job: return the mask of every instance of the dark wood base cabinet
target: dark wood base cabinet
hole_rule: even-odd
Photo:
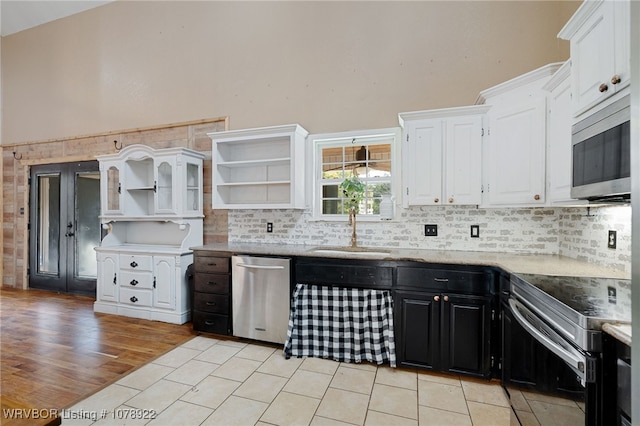
[[[400,365],[486,377],[491,377],[490,331],[491,327],[491,298],[440,293],[396,291],[395,305],[397,357]]]
[[[232,335],[231,318],[231,280],[230,257],[206,252],[200,252],[196,251],[194,255],[194,275],[193,312],[192,321],[194,330],[224,335]]]
[[[493,273],[482,270],[457,270],[410,266],[399,266],[397,273],[397,285],[399,289],[394,292],[394,313],[396,344],[396,352],[399,365],[477,376],[488,378],[492,376],[492,367],[491,338],[495,320],[494,298],[495,282]]]

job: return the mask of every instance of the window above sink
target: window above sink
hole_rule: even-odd
[[[310,150],[313,154],[313,177],[312,181],[313,189],[313,215],[315,220],[348,220],[348,210],[344,197],[339,188],[344,179],[356,176],[365,184],[366,190],[358,212],[359,220],[368,218],[374,220],[380,220],[380,206],[384,195],[395,200],[400,194],[399,148],[400,128],[390,128],[372,130],[313,135],[309,136]]]

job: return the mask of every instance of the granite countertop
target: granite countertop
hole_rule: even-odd
[[[348,247],[337,248],[345,251],[336,253],[315,252],[316,249],[330,249],[335,247],[323,247],[306,245],[284,244],[228,243],[215,243],[202,246],[190,247],[194,250],[206,250],[238,254],[261,255],[327,257],[349,259],[395,260],[405,260],[447,264],[461,264],[491,266],[498,267],[509,273],[519,273],[594,277],[624,279],[629,279],[630,275],[624,272],[559,255],[539,254],[527,254],[492,252],[457,251],[376,247],[365,248],[377,252],[389,252],[387,253],[366,253],[351,252]]]
[[[632,344],[632,324],[616,324],[604,323],[602,329],[603,331],[609,334],[621,342],[629,346],[633,345]]]

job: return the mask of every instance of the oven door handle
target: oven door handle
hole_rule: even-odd
[[[516,320],[540,343],[559,357],[579,375],[583,382],[585,378],[585,369],[586,357],[576,350],[570,351],[572,350],[563,347],[532,325],[522,314],[519,310],[519,307],[527,311],[528,310],[511,297],[509,300],[509,305]]]

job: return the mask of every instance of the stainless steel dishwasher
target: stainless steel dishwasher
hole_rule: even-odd
[[[290,259],[253,256],[232,256],[232,300],[233,336],[284,344],[286,340],[290,306]]]

